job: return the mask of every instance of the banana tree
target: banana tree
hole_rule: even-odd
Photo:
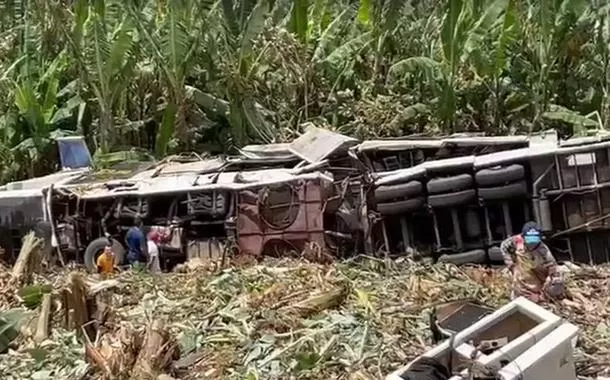
[[[439,60],[436,56],[428,57],[410,57],[391,65],[389,78],[402,74],[424,73],[426,80],[435,98],[438,115],[445,125],[446,129],[452,129],[456,111],[456,86],[460,71],[482,44],[484,36],[493,31],[501,15],[505,14],[510,4],[510,0],[495,0],[488,4],[485,8],[481,7],[481,2],[474,0],[451,0],[445,7],[440,36],[441,51]],[[497,54],[505,54],[502,50]]]
[[[234,141],[237,145],[242,145],[250,141],[252,134],[256,140],[268,143],[275,142],[276,132],[263,115],[266,111],[258,101],[249,93],[247,84],[256,71],[257,64],[265,53],[265,49],[255,54],[253,47],[255,41],[264,28],[266,19],[270,16],[270,0],[245,0],[234,2],[227,0],[222,0],[222,15],[227,30],[221,50],[229,68],[224,85],[224,94],[229,104],[229,120]]]
[[[604,1],[600,1],[595,5],[598,5],[596,12],[597,13],[595,29],[596,33],[596,50],[599,57],[601,71],[600,86],[603,96],[599,111],[603,121],[603,125],[607,126],[610,125],[610,5]]]
[[[156,64],[164,79],[167,90],[167,103],[164,108],[163,118],[158,133],[156,143],[156,152],[160,156],[165,154],[174,135],[188,146],[186,111],[189,93],[186,87],[186,79],[196,62],[196,52],[202,43],[208,15],[211,8],[214,4],[212,0],[176,0],[168,2],[158,3],[157,1],[129,2],[126,6],[127,13],[136,26],[141,37],[145,41]]]
[[[93,92],[99,113],[98,128],[99,141],[98,148],[101,152],[108,152],[113,141],[112,137],[115,123],[115,112],[118,101],[130,82],[133,75],[136,59],[136,48],[134,38],[134,29],[128,17],[121,12],[120,2],[116,1],[97,0],[91,3],[86,0],[75,0],[73,4],[73,26],[71,31],[63,25],[59,25],[67,39],[74,58],[80,69],[81,79]],[[67,12],[66,8],[59,11]]]
[[[502,83],[509,66],[507,56],[515,43],[520,31],[520,27],[515,0],[494,1],[487,9],[485,15],[470,33],[465,46],[465,53],[468,57],[473,70],[479,80],[483,82],[490,93],[493,104],[493,123],[496,128],[503,124],[504,99],[510,89]],[[517,109],[522,105],[517,105]]]
[[[358,15],[358,20],[370,31],[372,42],[374,58],[373,71],[371,75],[371,89],[375,95],[379,90],[379,86],[380,72],[383,65],[384,57],[387,57],[386,50],[389,41],[395,34],[402,8],[405,7],[405,2],[401,0],[381,0],[377,1],[367,0],[360,0]]]
[[[559,66],[559,60],[567,55],[568,49],[574,32],[579,30],[579,24],[584,23],[588,24],[586,18],[589,17],[587,0],[544,0],[539,2],[530,1],[526,2],[525,12],[520,13],[521,17],[525,19],[531,27],[524,33],[524,37],[528,41],[528,45],[534,47],[531,57],[531,63],[533,74],[530,79],[530,86],[533,90],[533,96],[534,114],[531,128],[536,127],[546,113],[555,111],[549,110],[553,101],[552,97],[551,78],[554,71],[564,71],[558,82],[565,81],[568,73],[564,66]]]
[[[372,31],[359,26],[357,20],[358,14],[357,9],[345,3],[339,3],[328,0],[319,0],[311,1],[299,0],[293,1],[276,1],[271,14],[275,24],[284,26],[294,33],[300,43],[310,54],[300,53],[298,59],[301,66],[299,70],[299,103],[290,107],[295,110],[289,124],[296,126],[320,114],[326,116],[329,104],[328,100],[318,105],[316,101],[316,92],[321,91],[315,88],[317,78],[323,77],[329,81],[330,89],[324,89],[327,100],[334,98],[335,92],[347,85],[352,87],[356,81],[359,58],[374,41],[374,35]],[[287,52],[287,61],[293,61]],[[309,112],[312,107],[314,112]],[[334,114],[332,118],[337,119]]]
[[[84,102],[78,95],[74,95],[58,107],[58,98],[70,91],[59,88],[59,79],[67,62],[66,56],[62,54],[50,63],[46,71],[38,78],[32,74],[12,81],[14,88],[14,101],[21,119],[13,119],[13,123],[5,123],[4,132],[8,137],[13,151],[22,157],[26,158],[30,165],[29,171],[32,176],[36,174],[35,169],[55,137],[66,135],[72,132],[61,128],[66,120],[73,118],[75,112]]]

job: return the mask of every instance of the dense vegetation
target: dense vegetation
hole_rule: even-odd
[[[160,156],[176,150],[225,151],[249,142],[276,142],[294,138],[303,122],[312,122],[361,137],[402,135],[421,132],[446,133],[465,130],[492,133],[526,132],[554,125],[576,132],[606,124],[610,116],[610,5],[602,0],[259,0],[0,0],[0,181],[37,174],[49,169],[45,162],[53,135],[82,133],[97,152],[118,151],[134,146],[151,150]]]

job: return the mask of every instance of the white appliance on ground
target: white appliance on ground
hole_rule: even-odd
[[[479,372],[502,380],[576,380],[573,352],[579,331],[577,327],[564,321],[558,316],[521,296],[451,337],[422,355],[423,357],[434,358],[451,371],[450,380],[469,379],[471,373]],[[403,376],[419,358],[387,376],[385,380],[404,380]]]

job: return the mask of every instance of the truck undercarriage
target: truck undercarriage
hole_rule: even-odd
[[[21,231],[35,226],[55,250],[92,268],[95,258],[111,235],[118,259],[124,258],[124,237],[137,215],[142,219],[145,232],[154,229],[165,232],[160,255],[167,261],[197,258],[218,260],[239,254],[255,256],[312,250],[326,256],[345,257],[360,253],[379,255],[407,255],[457,263],[490,263],[502,261],[498,246],[502,240],[520,230],[525,221],[535,219],[543,228],[547,242],[559,260],[592,263],[610,262],[610,141],[606,135],[562,141],[552,132],[530,137],[451,136],[443,138],[412,137],[399,140],[360,141],[318,128],[313,128],[292,143],[245,147],[238,157],[202,158],[196,155],[174,157],[139,167],[131,173],[108,180],[89,170],[90,160],[76,160],[83,164],[46,177],[5,185],[0,190],[3,236],[0,245],[11,252],[17,250]]]

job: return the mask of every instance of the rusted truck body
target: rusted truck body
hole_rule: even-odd
[[[301,250],[306,242],[315,242],[324,247],[323,212],[324,203],[332,184],[332,178],[318,172],[301,172],[282,168],[246,171],[211,171],[204,175],[201,167],[210,166],[210,161],[204,161],[172,165],[172,170],[155,168],[138,174],[127,180],[90,183],[83,185],[68,184],[53,188],[53,219],[57,226],[59,248],[74,257],[82,257],[87,267],[92,267],[95,257],[103,247],[106,235],[113,237],[115,254],[121,259],[124,255],[124,234],[133,225],[136,215],[142,219],[145,233],[152,228],[168,231],[168,236],[162,247],[162,259],[194,258],[215,259],[237,252],[258,256],[278,242]]]
[[[241,254],[259,257],[264,254],[279,255],[313,248],[339,258],[360,253],[388,256],[403,255],[457,263],[500,263],[499,243],[519,230],[525,221],[534,219],[544,228],[547,242],[560,260],[593,263],[609,262],[610,212],[610,140],[605,133],[587,138],[560,140],[553,131],[531,136],[492,137],[471,135],[457,135],[435,138],[420,136],[392,140],[362,141],[311,126],[304,135],[289,144],[252,145],[242,148],[238,156],[202,158],[197,155],[177,156],[142,165],[119,178],[103,179],[86,164],[45,177],[3,187],[0,193],[0,205],[36,204],[29,218],[36,223],[43,223],[54,249],[91,267],[110,235],[118,258],[124,257],[124,235],[138,214],[143,220],[145,232],[154,228],[167,232],[161,248],[162,258],[167,261],[198,257],[215,259]],[[5,217],[7,226],[16,224]]]

